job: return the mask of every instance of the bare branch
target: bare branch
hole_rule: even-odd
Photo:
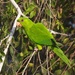
[[[52,30],[50,30],[51,33],[56,34],[67,36],[70,36],[70,33],[69,35],[64,33],[57,32]]]
[[[5,55],[7,54],[9,46],[10,46],[12,38],[16,28],[16,24],[18,19],[19,19],[21,15],[26,17],[21,11],[21,10],[15,1],[16,0],[10,0],[12,4],[13,4],[16,9],[18,13],[18,14],[13,24],[12,30],[11,31],[9,35],[9,37],[6,44],[7,45],[4,51]],[[0,64],[0,73],[2,69],[2,68],[5,58],[5,56],[2,57],[2,62]]]
[[[32,58],[36,52],[35,50],[31,55],[31,56],[24,69],[22,73],[22,75],[24,75],[26,68],[27,70],[28,65],[30,62]]]
[[[8,38],[10,36],[8,35],[0,41],[0,47],[2,43],[2,42]]]

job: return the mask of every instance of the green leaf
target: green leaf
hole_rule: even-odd
[[[32,3],[32,4],[29,5],[25,12],[25,15],[29,14],[30,12],[34,10],[37,6],[36,5]]]
[[[28,67],[34,67],[34,63],[30,63],[29,62]]]
[[[23,57],[24,55],[23,51],[22,53],[21,51],[20,56]]]
[[[41,68],[42,72],[43,75],[47,75],[47,69],[46,68],[42,66]]]
[[[2,62],[2,56],[0,56],[0,62]]]
[[[15,0],[17,3],[21,1],[19,0]]]
[[[42,50],[42,46],[41,45],[37,45],[38,49],[38,50]]]
[[[36,75],[42,75],[40,73],[36,73]]]
[[[4,56],[5,55],[3,51],[0,51],[0,56]]]
[[[33,50],[33,47],[32,46],[28,46],[30,50]]]
[[[56,70],[54,74],[57,75],[61,75],[62,70],[58,69],[60,70]]]
[[[63,44],[59,42],[57,42],[58,47],[59,46],[63,46]]]
[[[64,75],[71,75],[73,74],[68,71],[66,71],[65,70]]]
[[[46,9],[45,12],[48,16],[51,16],[51,13],[50,9]]]
[[[63,41],[64,45],[65,44],[69,41],[69,38],[65,38]]]
[[[30,14],[30,18],[34,17],[36,15],[36,11],[32,11]]]

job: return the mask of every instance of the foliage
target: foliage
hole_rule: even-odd
[[[75,2],[71,0],[52,0],[50,5],[50,0],[15,0],[18,4],[25,15],[29,17],[32,21],[37,22],[41,22],[49,29],[59,32],[63,33],[60,35],[55,34],[54,36],[56,40],[57,41],[61,44],[60,47],[64,52],[70,59],[73,65],[69,69],[66,64],[56,56],[53,52],[49,50],[48,53],[48,55],[47,54],[47,47],[43,46],[39,52],[34,55],[31,61],[28,66],[27,71],[26,69],[25,75],[47,75],[48,72],[47,67],[47,63],[48,60],[49,66],[48,68],[49,70],[51,75],[74,75],[75,73],[75,61],[74,56],[75,58],[75,53],[74,48],[75,50],[75,42],[74,44],[75,37],[74,35],[75,31],[73,27],[67,26],[67,22],[66,24],[65,21],[68,17],[73,17],[75,13],[75,9],[74,8]],[[28,60],[30,55],[33,51],[35,47],[31,41],[30,41],[25,33],[22,28],[17,27],[16,30],[16,31],[13,37],[12,42],[9,48],[8,55],[7,53],[6,60],[4,66],[2,70],[2,75],[6,75],[4,74],[11,75],[9,74],[13,75],[18,74],[16,75],[21,75],[22,71]],[[17,13],[15,9],[11,3],[7,0],[1,0],[0,3],[0,35],[0,40],[1,40],[9,34],[11,30],[13,22]],[[0,58],[4,55],[3,51],[6,46],[6,44],[7,38],[4,42],[3,40],[1,47],[0,45]],[[71,33],[71,36],[67,36],[62,34],[64,33],[70,35]],[[47,61],[47,58],[47,56],[50,56],[49,57]],[[51,24],[50,22],[51,19]],[[51,4],[51,8],[50,6]]]

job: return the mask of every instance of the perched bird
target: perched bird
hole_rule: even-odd
[[[18,19],[18,23],[19,21],[20,23],[23,27],[27,35],[32,42],[36,44],[43,45],[50,46],[51,48],[54,52],[54,54],[55,52],[57,56],[58,55],[69,67],[70,65],[70,60],[65,56],[67,55],[64,55],[63,51],[59,48],[56,41],[53,36],[48,30],[42,23],[35,23],[30,20],[30,19],[23,17],[22,17]]]

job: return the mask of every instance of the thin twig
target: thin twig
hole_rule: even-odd
[[[46,61],[44,62],[38,66],[33,74],[34,75],[35,75],[36,71],[40,68],[38,67],[42,67],[40,66],[46,64]]]
[[[50,69],[61,59],[59,58],[52,64],[51,65],[48,69]]]
[[[40,20],[40,17],[45,8],[44,8],[46,5],[47,4],[47,0],[42,0],[42,2],[40,6],[39,11],[36,17],[34,22],[38,19],[38,22]],[[44,5],[44,6],[43,5]],[[42,7],[43,6],[43,7]]]
[[[2,42],[8,38],[10,36],[8,35],[0,41],[0,47],[2,43]]]
[[[24,66],[30,57],[30,55],[24,59],[22,62],[23,64],[20,67],[16,73],[19,73],[19,72]],[[24,61],[25,61],[25,62]],[[23,62],[24,62],[24,63]]]
[[[72,36],[69,34],[70,35],[63,33],[58,32],[51,30],[50,30],[51,33],[56,34],[67,36]]]
[[[67,65],[61,75],[65,75],[64,74],[66,71],[68,66]]]
[[[48,48],[47,46],[46,58],[47,65],[47,69],[48,75],[50,75],[48,67],[49,67],[48,60],[49,62],[48,58],[49,60],[48,53]]]
[[[70,47],[71,49],[75,41],[74,41],[72,42],[71,42],[70,46],[68,48],[65,52],[66,54],[70,49]]]
[[[5,2],[1,1],[0,2],[1,4],[11,2],[9,1]]]
[[[42,65],[39,52],[38,53],[38,57],[41,69],[41,72],[42,70]],[[42,73],[43,73],[44,72],[42,72]]]
[[[28,66],[28,65],[30,62],[32,58],[36,52],[36,50],[34,50],[34,51],[31,55],[29,60],[26,65],[22,73],[22,75],[24,75],[25,72]]]

